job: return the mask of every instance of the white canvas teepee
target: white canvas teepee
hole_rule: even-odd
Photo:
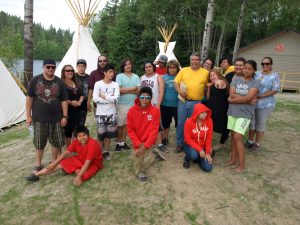
[[[156,61],[157,61],[160,55],[165,55],[168,57],[168,61],[172,60],[176,60],[178,61],[174,53],[174,49],[176,44],[176,40],[175,42],[170,42],[171,37],[178,25],[179,24],[175,23],[172,29],[171,29],[164,27],[157,27],[163,37],[165,41],[166,42],[162,42],[158,41],[159,45],[159,51],[160,51],[155,60]]]
[[[76,63],[78,59],[85,59],[87,62],[87,66],[86,73],[91,74],[89,73],[97,68],[97,58],[101,55],[93,40],[89,31],[87,27],[88,23],[94,12],[98,6],[100,0],[78,0],[76,1],[66,0],[71,10],[75,16],[79,23],[78,30],[74,33],[71,47],[69,49],[56,70],[55,74],[60,77],[62,68],[65,64],[71,64],[76,70]]]
[[[0,129],[9,126],[23,121],[26,119],[25,108],[25,104],[26,98],[24,94],[19,87],[10,73],[0,59],[0,103],[1,101],[0,108]]]

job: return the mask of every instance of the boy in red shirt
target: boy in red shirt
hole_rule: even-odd
[[[141,182],[146,183],[148,179],[146,175],[144,174],[146,169],[154,162],[157,157],[162,160],[166,160],[160,150],[156,148],[152,150],[151,148],[156,142],[157,135],[159,131],[160,117],[160,110],[156,107],[151,104],[152,95],[152,91],[150,87],[144,87],[140,89],[138,99],[135,100],[135,105],[128,110],[127,119],[127,127],[128,135],[132,142],[134,150],[134,157],[133,155],[135,173],[137,177]]]
[[[59,169],[63,169],[68,175],[74,172],[77,174],[73,182],[75,186],[81,186],[82,182],[87,180],[97,173],[101,169],[103,168],[103,158],[101,152],[100,144],[94,139],[89,136],[89,131],[85,126],[80,126],[75,130],[75,135],[76,139],[68,146],[66,151],[47,167],[38,172],[35,172],[25,179],[29,181],[35,182],[39,180],[39,176],[51,173]],[[74,153],[78,153],[76,155],[70,156]]]
[[[211,155],[212,151],[212,145],[213,123],[211,117],[211,110],[204,105],[200,103],[195,105],[193,113],[191,117],[185,122],[184,129],[184,141],[185,143],[183,147],[186,154],[183,165],[184,168],[187,169],[190,167],[190,161],[199,161],[199,165],[202,170],[209,173],[212,169],[212,159]]]

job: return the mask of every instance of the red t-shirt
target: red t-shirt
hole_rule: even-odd
[[[156,67],[156,73],[160,75],[163,75],[167,73],[167,68],[166,67],[160,68],[162,67]]]
[[[76,139],[68,146],[67,151],[77,153],[77,156],[80,161],[84,164],[86,160],[90,160],[92,161],[91,164],[93,164],[97,166],[98,168],[102,168],[103,164],[102,166],[103,157],[101,152],[101,148],[99,143],[94,139],[90,137],[89,137],[87,142],[86,145],[81,145]]]

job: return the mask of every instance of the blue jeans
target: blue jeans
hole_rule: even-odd
[[[212,164],[208,162],[205,158],[201,158],[199,152],[196,150],[185,144],[184,145],[183,147],[186,154],[185,159],[185,160],[189,162],[192,161],[199,161],[199,165],[202,170],[206,172],[211,172],[212,168]]]
[[[180,101],[178,101],[178,125],[176,129],[177,139],[177,145],[179,146],[183,146],[184,142],[184,125],[187,118],[191,117],[192,113],[193,113],[195,104],[200,103],[201,103],[200,99],[199,101],[187,101],[184,103],[183,103]]]

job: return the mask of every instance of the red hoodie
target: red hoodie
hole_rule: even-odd
[[[204,105],[200,103],[195,105],[193,113],[191,117],[185,122],[184,131],[184,137],[185,143],[196,150],[200,152],[200,151],[205,149],[206,154],[210,154],[212,149],[211,145],[212,145],[213,123],[211,117],[211,110]],[[202,121],[202,126],[198,128],[197,122],[198,121],[196,121],[201,112],[207,112],[207,116],[205,120]]]
[[[160,110],[156,107],[151,104],[144,108],[139,107],[139,99],[135,99],[135,106],[131,107],[127,115],[127,128],[128,134],[133,144],[135,150],[138,149],[141,144],[144,143],[144,147],[147,149],[151,148],[152,145],[155,144],[157,136],[159,130],[160,118]]]

